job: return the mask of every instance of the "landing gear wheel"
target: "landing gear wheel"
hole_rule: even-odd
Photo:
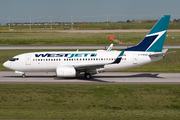
[[[87,79],[91,79],[91,77],[90,73],[85,73],[85,78]]]
[[[24,74],[22,74],[22,78],[25,78],[27,76]]]

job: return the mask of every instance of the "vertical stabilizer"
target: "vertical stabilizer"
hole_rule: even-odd
[[[170,15],[163,15],[161,18],[154,26],[141,42],[137,45],[130,48],[125,49],[125,51],[136,51],[153,52],[161,52],[164,44],[164,42],[166,35],[170,19]]]

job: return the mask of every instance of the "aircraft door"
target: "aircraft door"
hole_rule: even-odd
[[[133,57],[133,64],[137,64],[138,62],[137,54],[134,54]]]
[[[30,56],[26,56],[26,65],[31,65],[31,57]]]

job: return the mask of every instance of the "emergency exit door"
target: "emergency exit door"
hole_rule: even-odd
[[[30,56],[26,56],[26,65],[31,65],[31,57]]]

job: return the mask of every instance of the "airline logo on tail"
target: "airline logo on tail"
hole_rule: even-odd
[[[154,51],[155,52],[161,52],[162,50],[163,45],[162,42],[164,43],[164,41],[166,34],[164,34],[168,31],[166,30],[156,33],[147,35],[145,36],[148,37],[156,36],[154,40],[150,41],[152,42],[149,46],[145,51],[148,52]]]
[[[152,52],[162,52],[162,47],[163,49],[164,42],[166,35],[167,30],[169,23],[170,19],[170,15],[163,15],[163,16],[156,24],[151,30],[139,44],[130,48],[124,49],[127,51],[135,51]]]

